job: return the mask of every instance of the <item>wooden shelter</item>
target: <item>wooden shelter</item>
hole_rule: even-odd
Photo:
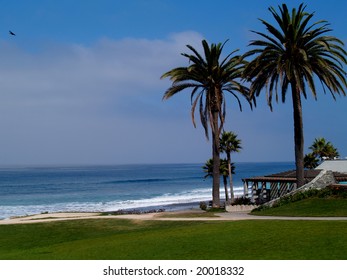
[[[244,187],[244,193],[251,196],[251,200],[257,204],[262,204],[264,203],[280,197],[296,189],[296,171],[294,170],[268,175],[242,179]],[[313,180],[322,171],[319,169],[312,170],[305,170],[304,175],[305,180],[305,184]],[[347,174],[337,172],[333,172],[336,182],[347,182]]]

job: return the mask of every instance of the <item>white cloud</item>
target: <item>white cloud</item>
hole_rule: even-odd
[[[91,46],[72,45],[64,45],[54,46],[39,53],[30,53],[18,48],[12,49],[7,45],[1,49],[1,58],[3,62],[0,66],[0,87],[3,97],[7,95],[10,100],[18,102],[22,99],[26,104],[34,102],[51,104],[55,103],[88,102],[110,97],[115,98],[127,97],[131,95],[139,95],[139,91],[149,92],[163,88],[163,83],[159,79],[162,73],[177,64],[180,59],[179,55],[185,48],[185,43],[200,44],[202,36],[193,32],[174,34],[166,40],[126,39],[119,41],[113,41],[109,39],[103,39]]]
[[[170,132],[165,119],[172,120],[169,114],[160,115],[167,110],[177,111],[176,107],[165,108],[161,99],[163,93],[168,84],[159,77],[166,71],[178,65],[181,59],[180,54],[187,44],[199,45],[203,36],[193,31],[177,34],[173,34],[166,40],[127,39],[116,41],[105,38],[91,46],[73,45],[51,45],[39,52],[31,52],[13,45],[4,44],[0,45],[0,58],[3,62],[0,66],[0,128],[3,134],[0,149],[0,164],[43,163],[100,163],[145,161],[152,152],[153,158],[147,160],[152,163],[155,158],[164,162],[176,161],[169,154],[165,155],[163,142],[178,141],[159,134],[165,131],[166,136],[178,135],[176,131]],[[188,117],[183,120],[192,128]],[[187,160],[182,150],[182,161]],[[141,131],[139,136],[135,131]]]

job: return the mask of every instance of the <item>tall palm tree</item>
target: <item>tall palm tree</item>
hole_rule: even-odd
[[[232,132],[228,132],[224,131],[221,136],[220,141],[220,147],[221,151],[226,153],[227,157],[228,175],[229,175],[230,193],[231,195],[230,198],[232,204],[234,201],[233,181],[232,180],[231,159],[231,153],[234,152],[238,152],[242,149],[241,145],[241,141],[236,134]]]
[[[238,102],[241,111],[242,108],[237,92],[248,99],[249,89],[240,83],[245,63],[241,56],[234,54],[237,50],[230,53],[221,61],[221,56],[225,43],[213,44],[209,45],[204,39],[202,43],[204,54],[199,54],[197,50],[191,46],[187,45],[192,54],[181,54],[188,59],[191,64],[187,67],[181,67],[175,68],[163,74],[161,78],[165,78],[169,77],[173,84],[166,91],[163,98],[165,100],[186,89],[191,89],[192,115],[191,115],[194,126],[195,122],[194,115],[196,106],[199,106],[201,124],[204,128],[206,136],[208,140],[209,130],[210,125],[212,137],[212,156],[214,164],[213,169],[213,186],[212,191],[213,207],[220,208],[220,173],[219,169],[220,161],[220,152],[219,137],[225,121],[226,103],[224,92],[228,92],[235,97]]]
[[[285,102],[287,90],[290,85],[293,105],[295,154],[297,184],[298,188],[304,184],[304,156],[303,152],[304,142],[302,113],[301,96],[307,99],[306,90],[306,83],[316,100],[317,95],[314,78],[316,76],[321,83],[325,93],[327,88],[334,98],[336,93],[345,95],[346,81],[346,73],[343,68],[347,61],[343,42],[337,38],[326,34],[332,31],[325,20],[309,23],[315,13],[307,13],[303,4],[290,12],[285,4],[281,5],[278,12],[272,7],[268,8],[277,23],[277,28],[264,20],[259,19],[265,26],[268,32],[264,33],[252,31],[262,39],[251,41],[250,46],[255,48],[246,53],[244,57],[255,56],[245,69],[245,77],[251,81],[250,94],[258,96],[265,87],[270,108],[272,108],[272,99],[274,94],[278,102],[278,87],[283,102]]]

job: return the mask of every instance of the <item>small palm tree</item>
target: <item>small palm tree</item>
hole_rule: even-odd
[[[308,169],[313,169],[317,167],[319,163],[319,161],[315,155],[314,153],[308,153],[310,154],[306,154],[304,158],[304,167]]]
[[[181,67],[175,68],[163,74],[161,78],[165,78],[169,77],[173,83],[166,91],[163,98],[165,100],[186,89],[191,89],[192,115],[192,120],[195,127],[195,120],[194,115],[196,106],[199,106],[201,124],[204,128],[207,139],[209,134],[209,127],[211,128],[212,140],[212,156],[214,164],[213,169],[213,186],[212,191],[213,207],[217,208],[220,207],[220,195],[219,191],[220,185],[220,172],[219,168],[220,162],[220,149],[219,138],[225,121],[226,105],[225,92],[229,93],[236,98],[241,111],[241,104],[237,93],[246,98],[251,105],[248,95],[249,91],[247,87],[241,84],[240,80],[244,69],[245,62],[240,55],[235,55],[235,51],[231,52],[221,61],[221,55],[223,50],[224,44],[208,44],[204,39],[202,43],[204,54],[199,54],[196,49],[189,45],[187,45],[192,54],[183,53],[182,55],[187,58],[191,64],[187,67]]]
[[[205,164],[202,168],[203,168],[204,173],[206,173],[204,177],[205,179],[209,177],[213,177],[213,159],[208,159],[210,160],[207,160]]]
[[[230,191],[231,196],[230,198],[232,204],[234,201],[234,196],[233,185],[231,165],[232,165],[231,160],[231,153],[236,152],[240,152],[241,148],[242,149],[241,145],[241,141],[235,133],[231,132],[226,132],[224,131],[221,136],[220,143],[220,147],[221,151],[226,153],[227,157],[228,175],[229,175]]]
[[[311,151],[312,149],[312,154],[317,157],[320,157],[321,161],[324,155],[324,150],[327,144],[325,139],[323,138],[316,138],[313,143],[309,148]]]
[[[234,163],[229,164],[228,160],[226,159],[221,159],[221,165],[220,170],[222,177],[223,175],[223,180],[225,192],[225,205],[230,204],[229,201],[230,201],[229,197],[228,192],[227,180],[230,175],[228,174],[235,174],[235,168]],[[233,196],[233,192],[229,195]]]
[[[225,199],[227,203],[229,200],[229,195],[227,185],[227,181],[229,174],[229,165],[227,160],[225,159],[221,159],[220,162],[220,174],[223,178],[224,187],[225,193]],[[203,167],[204,171],[207,174],[203,177],[205,178],[209,177],[213,177],[213,159],[209,159],[205,164]],[[231,164],[231,171],[233,175],[234,173],[234,168],[235,170],[234,164]]]
[[[327,142],[325,138],[316,138],[313,143],[313,144],[308,148],[312,150],[312,154],[317,157],[319,157],[321,161],[325,159],[333,159],[340,156],[337,150],[332,144],[332,143],[328,141]]]
[[[262,24],[266,27],[267,33],[252,31],[263,39],[251,41],[250,46],[255,48],[246,53],[245,57],[255,56],[245,69],[245,76],[251,83],[250,91],[251,95],[259,96],[262,90],[266,89],[268,103],[271,109],[274,94],[277,102],[279,92],[284,103],[287,91],[290,85],[293,106],[294,124],[295,155],[297,184],[298,188],[304,184],[304,155],[303,151],[304,143],[301,96],[307,98],[306,89],[307,84],[315,99],[317,95],[314,76],[320,81],[324,90],[328,89],[334,99],[336,93],[345,95],[346,81],[346,72],[342,69],[347,62],[343,41],[327,34],[331,31],[328,24],[325,20],[309,23],[315,13],[307,13],[303,4],[290,12],[285,4],[281,5],[278,12],[271,6],[269,10],[277,23],[277,27],[261,19]]]
[[[325,157],[324,155],[322,159],[326,159],[333,160],[340,157],[339,153],[336,148],[332,145],[327,145],[327,146],[324,152],[325,152]]]

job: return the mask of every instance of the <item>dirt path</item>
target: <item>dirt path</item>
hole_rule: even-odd
[[[151,213],[141,214],[117,215],[109,215],[101,216],[101,213],[53,213],[41,214],[29,216],[12,218],[10,219],[0,220],[0,225],[14,224],[40,223],[44,222],[61,221],[83,219],[124,219],[147,220],[159,220],[182,221],[227,221],[250,220],[347,220],[347,217],[288,217],[266,216],[258,216],[250,215],[248,211],[244,212],[222,213],[216,213],[214,217],[186,217],[184,216],[202,212],[198,210],[191,210],[193,211],[177,212]]]

